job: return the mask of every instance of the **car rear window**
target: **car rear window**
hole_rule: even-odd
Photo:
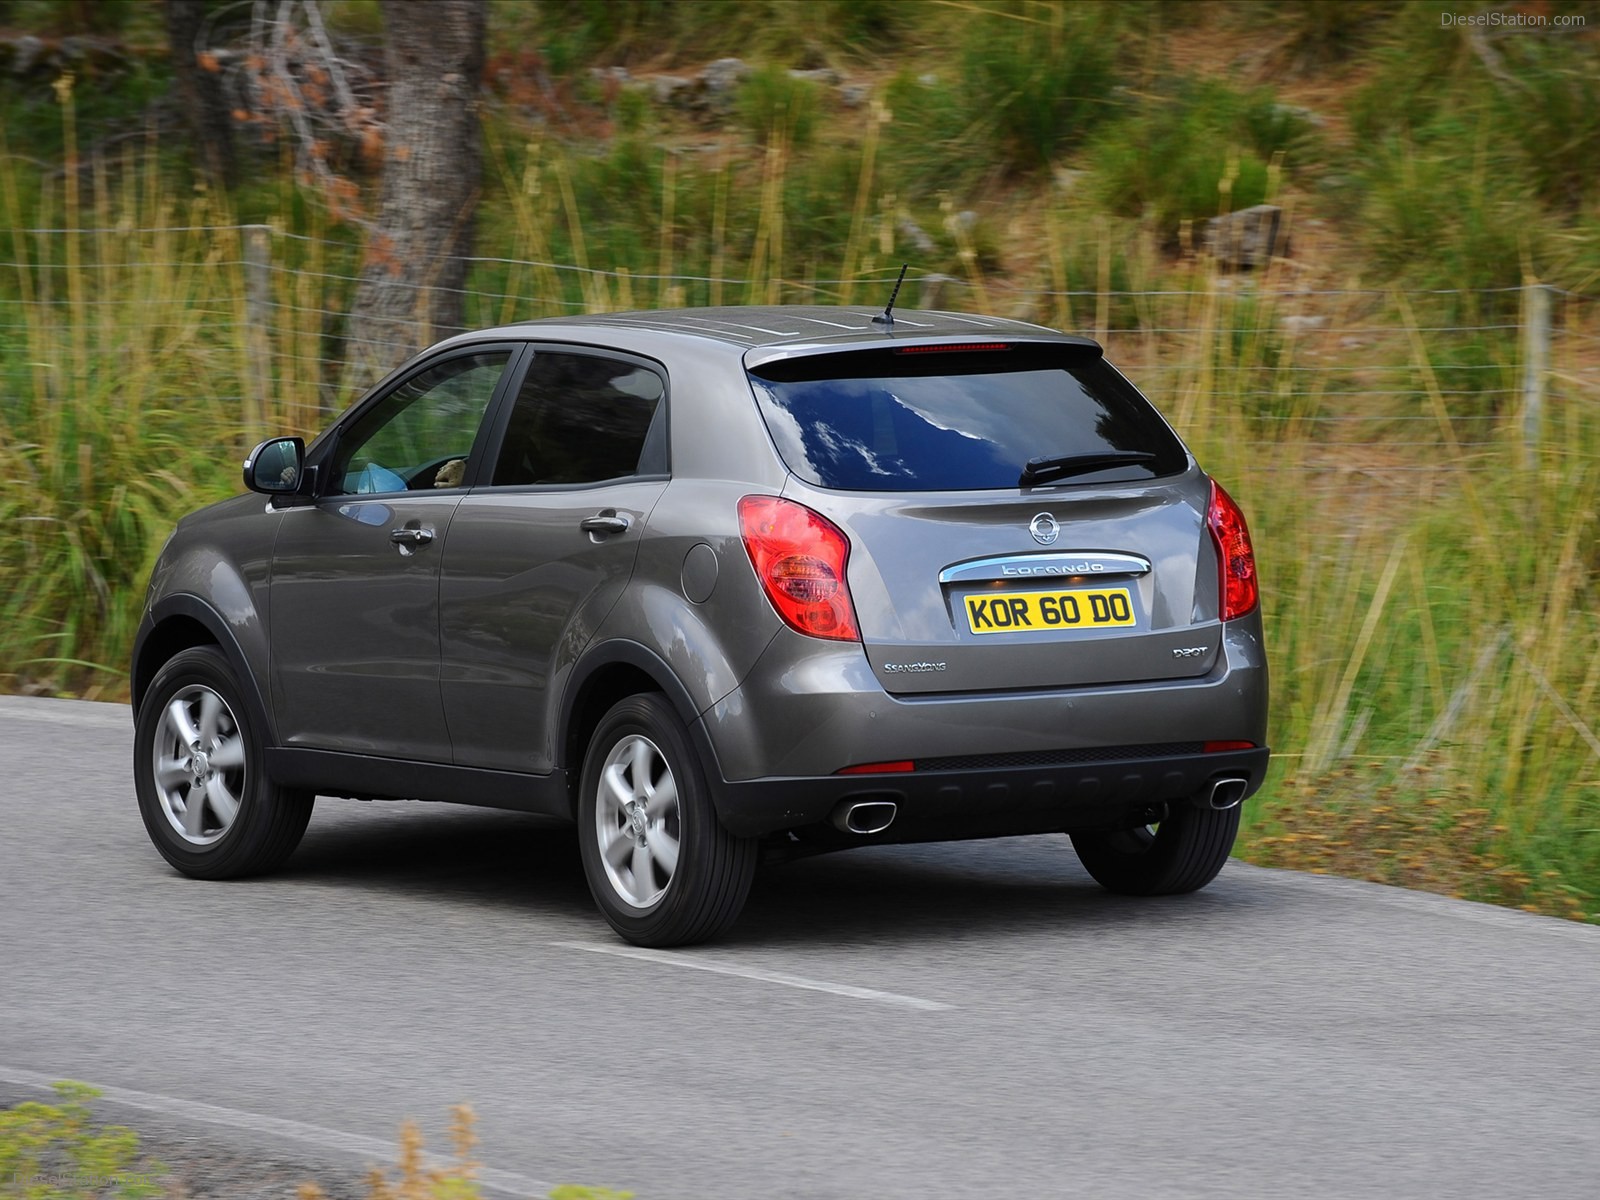
[[[1130,481],[1179,473],[1188,465],[1184,448],[1152,406],[1090,347],[1005,345],[995,350],[952,351],[903,348],[796,357],[757,366],[750,375],[762,414],[786,466],[804,481],[829,489],[871,491],[1016,489],[1030,459],[1137,451],[1152,455],[1148,462],[1125,463],[1070,475],[1058,483]]]

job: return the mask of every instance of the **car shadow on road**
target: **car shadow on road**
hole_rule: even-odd
[[[958,938],[1071,928],[1076,933],[1168,923],[1175,913],[1208,919],[1239,901],[1226,886],[1187,897],[1133,898],[1113,895],[1100,888],[1081,867],[1064,834],[948,843],[864,848],[807,860],[759,873],[744,915],[723,941],[729,944],[798,944]]]
[[[320,797],[303,842],[277,875],[286,881],[299,880],[350,888],[491,902],[567,916],[594,912],[581,869],[575,832],[571,827],[549,819],[517,813],[422,802],[361,802]]]
[[[913,937],[955,937],[1070,926],[1079,931],[1212,916],[1252,902],[1246,888],[1230,884],[1226,874],[1210,889],[1195,896],[1141,899],[1114,896],[1099,888],[1081,868],[1065,835],[1043,836],[921,845],[867,847],[759,869],[744,915],[720,941],[728,946],[856,942]],[[302,845],[280,873],[284,880],[490,902],[558,918],[580,918],[602,928],[579,863],[576,832],[569,826],[521,814],[422,803],[362,803],[323,799]]]

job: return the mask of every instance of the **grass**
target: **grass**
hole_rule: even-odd
[[[158,1197],[176,1199],[189,1193],[168,1172],[141,1152],[139,1135],[130,1128],[96,1123],[90,1106],[101,1093],[93,1086],[72,1080],[54,1083],[55,1103],[27,1101],[0,1111],[0,1200],[151,1200]],[[470,1105],[453,1105],[449,1130],[453,1153],[447,1162],[434,1161],[427,1155],[424,1137],[414,1120],[406,1119],[400,1125],[396,1163],[391,1169],[373,1165],[366,1176],[366,1200],[478,1200],[482,1193],[478,1183],[476,1116]],[[588,1185],[562,1184],[549,1191],[547,1200],[632,1200],[632,1193]],[[299,1186],[297,1200],[326,1200],[327,1193],[313,1180]]]
[[[1250,512],[1260,553],[1273,679],[1277,779],[1249,810],[1243,852],[1261,862],[1342,873],[1589,919],[1600,917],[1600,742],[1592,717],[1600,687],[1600,614],[1594,514],[1600,504],[1600,428],[1592,402],[1573,397],[1560,429],[1525,467],[1515,422],[1504,422],[1480,443],[1465,447],[1428,343],[1403,296],[1394,302],[1433,418],[1435,470],[1406,472],[1412,462],[1350,476],[1348,459],[1283,421],[1279,435],[1262,437],[1201,360],[1181,385],[1182,429]],[[1195,322],[1218,321],[1212,341],[1245,367],[1255,350],[1231,337],[1231,317],[1206,311]],[[1254,471],[1265,443],[1277,470]]]
[[[1521,283],[1535,277],[1592,295],[1600,278],[1587,87],[1570,49],[1552,39],[1504,50],[1519,79],[1569,120],[1570,146],[1507,101],[1468,40],[1367,9],[1370,24],[1340,24],[1335,71],[1364,66],[1344,114],[1355,142],[1316,127],[1257,82],[1152,66],[1163,8],[1010,4],[866,6],[877,91],[856,110],[785,68],[822,59],[860,69],[863,59],[830,25],[764,58],[748,21],[765,15],[798,37],[795,9],[657,4],[497,7],[500,29],[540,14],[571,65],[698,61],[727,49],[758,59],[722,126],[706,127],[629,91],[592,101],[607,138],[580,138],[502,106],[487,117],[488,167],[468,319],[480,324],[586,310],[771,301],[880,302],[901,262],[954,282],[907,285],[904,305],[938,290],[940,307],[1002,312],[1100,336],[1248,511],[1261,557],[1274,693],[1274,777],[1249,810],[1240,852],[1256,860],[1377,878],[1592,919],[1600,912],[1600,532],[1600,419],[1592,373],[1599,345],[1591,302],[1560,301],[1546,430],[1530,461],[1520,440]],[[0,687],[116,698],[149,564],[178,515],[237,488],[235,462],[268,432],[314,432],[351,399],[333,386],[360,238],[272,169],[230,197],[193,189],[154,139],[104,144],[79,130],[99,121],[69,90],[0,136],[34,139],[0,151],[0,516],[17,535],[0,542]],[[1223,275],[1175,231],[1266,196],[1283,200],[1291,229],[1314,213],[1341,234],[1330,259],[1276,263],[1263,277]],[[239,221],[274,222],[267,327],[252,334]],[[1288,52],[1344,10],[1306,3],[1271,27]],[[370,37],[372,8],[349,2],[329,14]],[[1103,22],[1129,35],[1112,56]],[[1549,160],[1531,161],[1524,143],[1550,145]]]

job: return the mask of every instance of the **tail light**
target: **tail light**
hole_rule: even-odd
[[[1259,598],[1258,580],[1252,546],[1244,514],[1223,488],[1212,479],[1207,517],[1207,523],[1219,552],[1221,619],[1227,621],[1242,617],[1256,608]]]
[[[763,588],[780,617],[794,630],[815,637],[845,641],[861,640],[846,580],[849,541],[843,532],[826,518],[801,504],[773,496],[745,496],[738,504],[742,540]]]

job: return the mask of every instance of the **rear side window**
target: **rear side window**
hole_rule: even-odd
[[[492,486],[583,484],[644,474],[664,474],[667,469],[664,381],[655,371],[634,363],[601,355],[538,350],[529,367],[511,414],[492,477]]]
[[[1180,473],[1188,463],[1183,446],[1147,401],[1090,348],[1015,345],[996,350],[953,352],[860,351],[783,360],[759,367],[750,375],[763,416],[787,467],[808,483],[831,489],[873,491],[1016,489],[1026,463],[1040,457],[1100,455],[1125,451],[1143,452],[1149,460],[1077,472],[1059,483],[1130,481]]]

